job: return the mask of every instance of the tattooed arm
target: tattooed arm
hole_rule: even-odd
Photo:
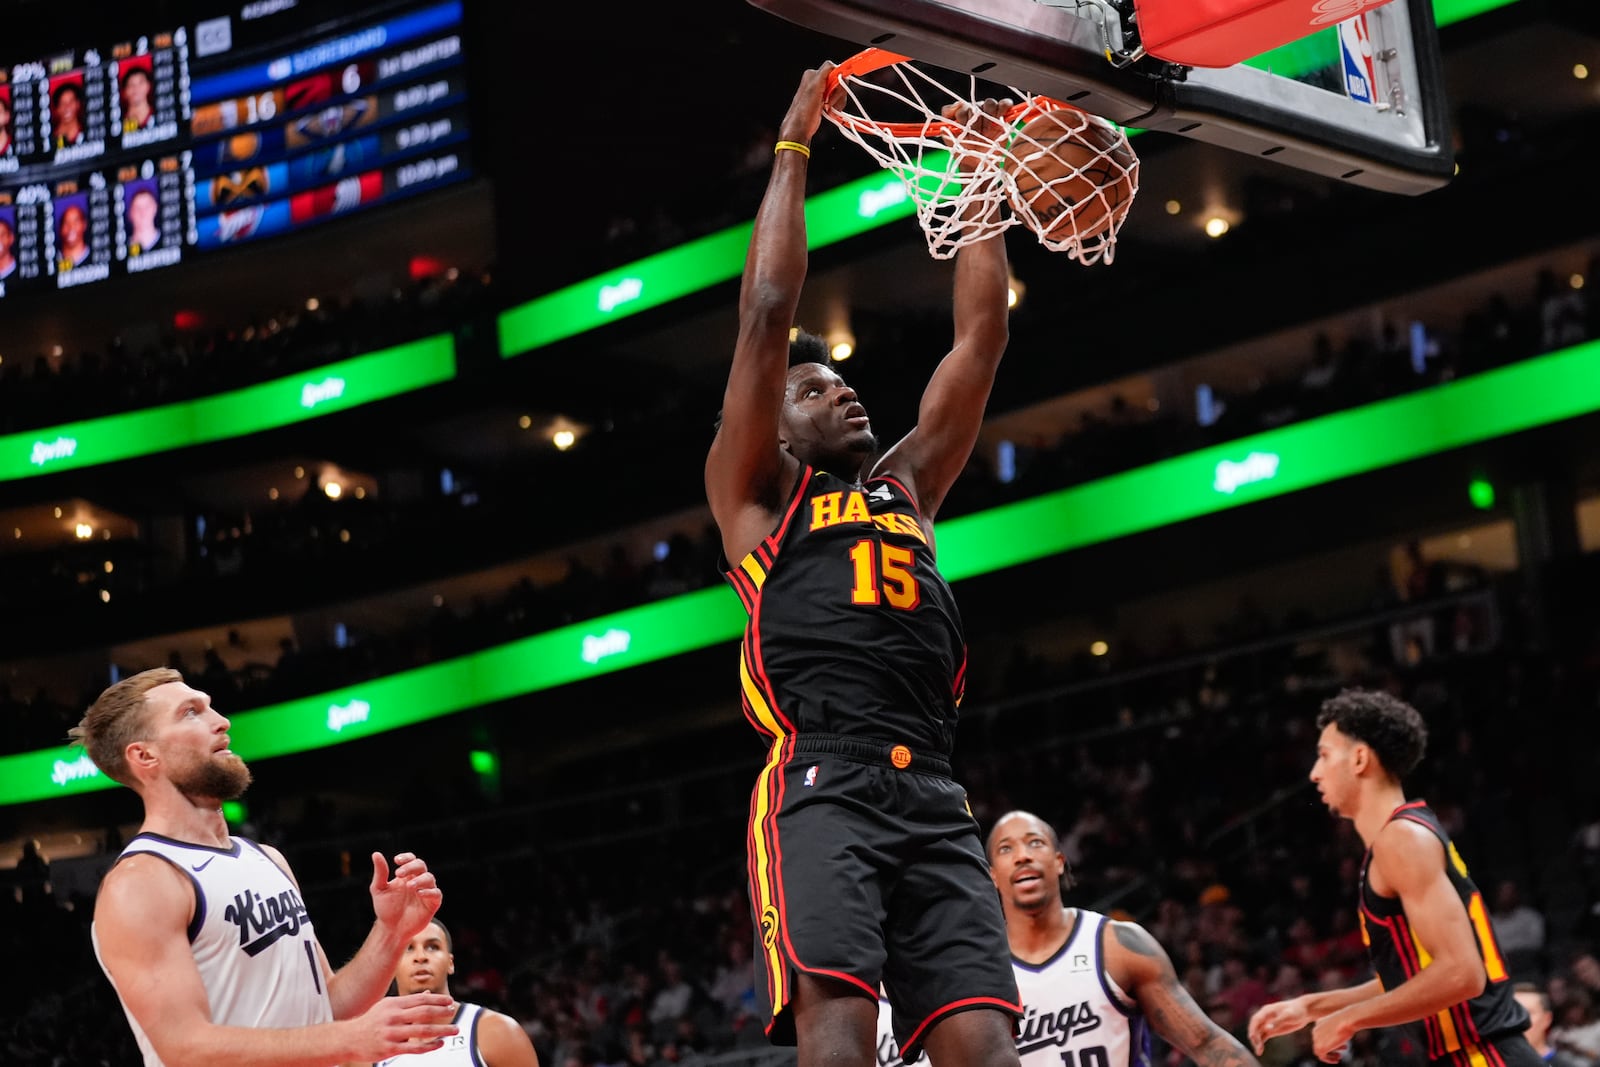
[[[1103,950],[1109,976],[1134,999],[1155,1032],[1200,1067],[1259,1067],[1259,1063],[1242,1044],[1208,1017],[1180,982],[1166,952],[1152,936],[1139,925],[1129,922],[1110,922]]]

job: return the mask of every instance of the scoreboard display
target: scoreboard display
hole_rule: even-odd
[[[168,268],[222,248],[286,233],[471,177],[461,0],[430,3],[371,3],[329,21],[284,0],[256,0],[231,12],[184,25],[150,27],[148,34],[17,61],[0,69],[0,299],[102,282],[109,278]]]

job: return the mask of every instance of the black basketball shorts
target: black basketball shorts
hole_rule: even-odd
[[[797,973],[834,980],[876,1002],[880,980],[892,1006],[895,1036],[908,1063],[917,1057],[930,1026],[954,1012],[989,1007],[1020,1017],[1021,1009],[1000,902],[964,791],[950,776],[948,762],[891,743],[811,735],[777,742],[753,789],[747,845],[749,884],[755,926],[756,992],[763,999],[767,1036],[776,1045],[795,1044],[794,1020],[788,1009]]]
[[[1545,1062],[1520,1031],[1481,1039],[1477,1042],[1464,1042],[1462,1048],[1455,1052],[1431,1059],[1429,1063],[1441,1067],[1543,1067]]]

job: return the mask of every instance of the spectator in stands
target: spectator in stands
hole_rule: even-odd
[[[663,1042],[670,1040],[677,1030],[678,1021],[688,1016],[696,994],[694,986],[685,978],[682,966],[678,960],[663,952],[660,962],[660,983],[648,1006],[647,1017],[653,1028],[656,1041]]]
[[[1587,1064],[1600,1061],[1600,1019],[1596,1016],[1593,997],[1586,988],[1574,987],[1566,998],[1557,1015],[1556,1023],[1550,1030],[1550,1045]]]
[[[1401,602],[1417,606],[1438,594],[1434,566],[1427,560],[1420,540],[1414,538],[1407,541],[1394,555],[1393,577]],[[1423,610],[1395,622],[1390,627],[1393,662],[1402,666],[1413,666],[1434,655],[1438,625],[1433,613]]]
[[[1243,1033],[1243,1027],[1253,1013],[1272,999],[1257,967],[1240,952],[1232,951],[1223,958],[1221,988],[1216,997],[1228,1006],[1232,1022],[1224,1028],[1237,1036]]]
[[[1546,927],[1542,913],[1524,902],[1517,884],[1510,880],[1503,880],[1497,886],[1490,913],[1496,935],[1509,968],[1515,977],[1541,981],[1544,976],[1544,952],[1546,945]]]
[[[31,838],[25,841],[13,875],[20,895],[20,902],[26,907],[48,903],[52,894],[52,885],[50,879],[50,862],[41,850],[38,840]]]
[[[1536,278],[1535,297],[1539,322],[1541,351],[1550,351],[1579,343],[1587,337],[1587,312],[1583,290],[1558,280],[1554,270],[1547,268],[1539,271]]]
[[[1525,1035],[1533,1048],[1550,1067],[1591,1067],[1592,1061],[1554,1047],[1550,1041],[1550,1032],[1553,1019],[1551,1001],[1547,992],[1536,983],[1520,982],[1514,987],[1514,995],[1529,1014],[1530,1023]]]

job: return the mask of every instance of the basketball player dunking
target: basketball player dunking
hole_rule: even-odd
[[[1000,914],[975,821],[948,764],[966,676],[966,642],[953,595],[935,560],[934,516],[972,454],[996,371],[1009,338],[1007,251],[1000,231],[959,250],[953,270],[953,343],[923,389],[916,426],[882,449],[858,397],[829,364],[826,343],[814,334],[791,335],[807,264],[805,192],[810,143],[820,123],[830,65],[806,72],[779,130],[771,177],[756,216],[740,291],[739,326],[719,427],[704,466],[708,502],[719,529],[727,577],[749,614],[739,668],[743,709],[770,754],[753,791],[747,848],[757,964],[756,981],[771,1041],[796,1045],[800,1067],[871,1067],[878,989],[887,990],[903,1046],[964,1067],[1018,1067],[1010,1026],[1019,1009]],[[984,101],[972,121],[998,136],[1001,101]],[[957,144],[957,166],[970,170],[986,158]]]

